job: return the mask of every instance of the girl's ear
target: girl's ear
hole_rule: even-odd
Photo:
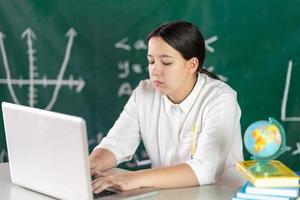
[[[188,61],[188,69],[190,73],[191,74],[195,73],[197,71],[199,64],[199,62],[197,58],[195,57],[194,57],[189,60]]]

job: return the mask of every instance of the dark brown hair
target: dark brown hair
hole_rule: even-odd
[[[184,59],[188,60],[194,57],[198,58],[199,64],[197,70],[198,72],[206,74],[210,77],[216,79],[220,79],[215,74],[206,70],[202,68],[205,60],[205,41],[198,27],[188,22],[180,21],[175,22],[167,23],[160,26],[149,34],[147,38],[148,42],[152,37],[160,37],[166,42],[180,53]]]

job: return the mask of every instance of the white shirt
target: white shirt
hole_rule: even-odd
[[[119,118],[106,136],[96,148],[104,148],[108,149],[116,156],[118,164],[131,159],[142,138],[144,145],[152,164],[152,167],[167,166],[174,164],[185,162],[192,168],[198,179],[201,185],[219,182],[229,182],[233,181],[239,185],[243,183],[234,168],[236,162],[243,160],[241,132],[240,131],[240,118],[241,112],[236,97],[236,92],[225,83],[221,81],[213,79],[203,74],[199,74],[194,88],[187,98],[179,104],[173,104],[167,97],[162,95],[155,90],[150,80],[141,81],[139,85],[133,92]]]

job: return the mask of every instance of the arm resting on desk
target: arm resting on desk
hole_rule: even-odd
[[[92,184],[93,190],[96,194],[100,192],[108,187],[116,187],[122,190],[128,190],[140,188],[144,187],[167,188],[175,188],[193,186],[199,185],[198,179],[189,165],[184,163],[172,166],[160,168],[151,169],[147,169],[133,172],[117,174],[105,176],[99,178],[94,180]]]
[[[192,169],[189,165],[185,163],[180,163],[182,164],[179,164],[167,167],[148,169],[135,172],[140,176],[142,177],[144,184],[142,187],[146,187],[167,188],[174,188],[183,187],[194,186],[199,185],[198,180],[195,174]]]

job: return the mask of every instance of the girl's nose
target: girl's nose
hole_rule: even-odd
[[[153,64],[150,68],[150,72],[152,75],[159,76],[161,74],[160,67],[159,68],[158,64]]]

